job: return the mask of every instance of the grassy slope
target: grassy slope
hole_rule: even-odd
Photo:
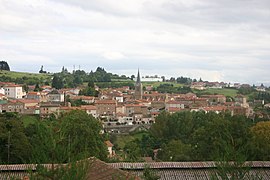
[[[5,76],[13,78],[18,78],[18,77],[20,78],[25,76],[26,77],[31,78],[35,77],[40,79],[41,78],[46,79],[50,77],[52,75],[50,74],[45,74],[35,73],[21,72],[9,71],[1,70],[0,73],[0,77],[3,76]]]
[[[162,84],[173,84],[174,87],[181,87],[185,85],[171,82],[142,82],[143,86],[149,86],[150,85],[156,88],[157,87]]]
[[[226,96],[228,96],[235,97],[237,94],[238,90],[234,89],[231,89],[224,88],[220,89],[209,89],[201,91],[197,90],[193,90],[195,94],[196,93],[203,94],[207,93],[214,94],[222,94]]]

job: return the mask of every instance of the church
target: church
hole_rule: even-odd
[[[140,73],[138,69],[137,79],[135,85],[135,89],[134,98],[135,100],[139,100],[142,99],[143,95],[143,87],[141,82]]]

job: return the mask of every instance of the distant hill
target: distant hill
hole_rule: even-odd
[[[45,79],[49,77],[52,77],[52,74],[43,74],[35,73],[23,72],[9,71],[5,70],[1,72],[0,73],[0,77],[3,76],[14,78],[26,77],[29,78],[45,78]]]
[[[3,70],[10,71],[10,68],[7,62],[5,61],[0,61],[0,70]]]
[[[18,84],[22,84],[35,85],[36,83],[40,83],[45,84],[43,83],[47,82],[47,84],[51,82],[52,74],[43,74],[35,73],[21,72],[17,72],[4,70],[0,70],[0,81],[3,82],[14,82]]]

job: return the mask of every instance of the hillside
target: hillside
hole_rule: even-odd
[[[28,78],[35,78],[42,79],[40,78],[46,79],[51,77],[53,75],[51,74],[45,74],[33,73],[23,72],[19,72],[11,71],[1,70],[0,73],[0,78],[4,76],[7,77],[14,79],[19,78],[25,77]]]

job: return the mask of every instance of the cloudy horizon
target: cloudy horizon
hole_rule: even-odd
[[[166,76],[166,78],[184,76],[211,81],[236,82],[254,84],[264,83],[270,85],[270,5],[270,0],[188,0],[125,0],[121,1],[109,0],[27,0],[23,1],[13,0],[0,0],[0,59],[8,62],[13,71],[38,72],[42,64],[47,72],[59,72],[64,65],[71,72],[74,66],[88,72],[102,66],[109,72],[123,74],[129,76],[137,73],[138,67],[143,75],[153,75]]]

